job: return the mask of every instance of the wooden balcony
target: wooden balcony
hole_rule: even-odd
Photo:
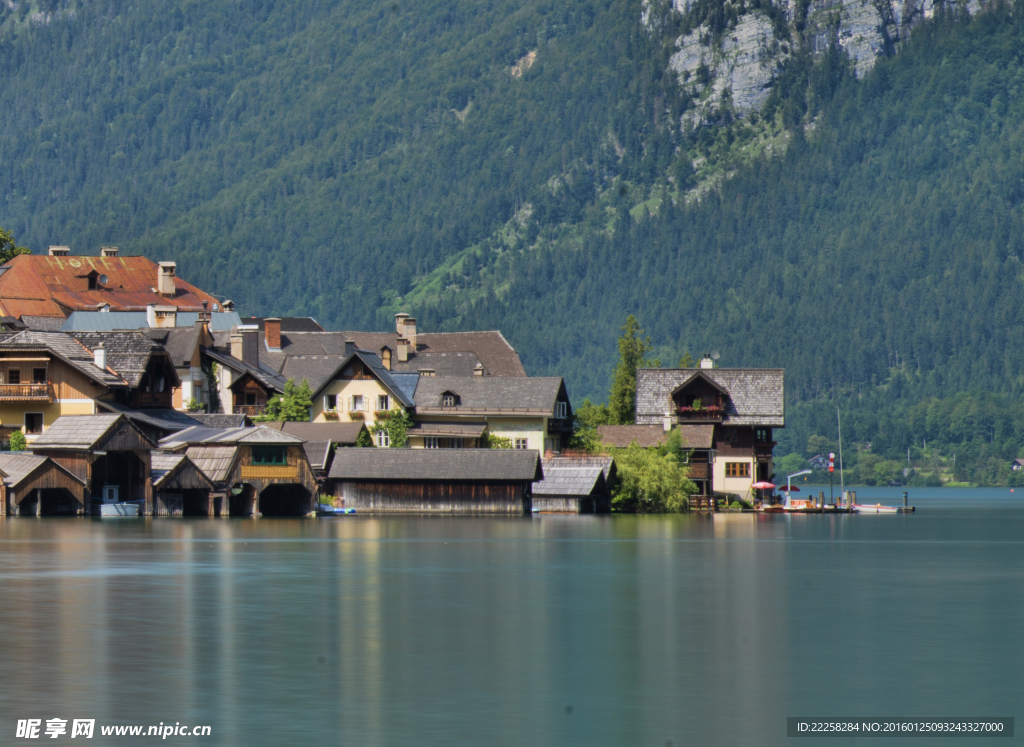
[[[685,422],[690,423],[694,422],[717,423],[722,422],[724,415],[724,409],[717,407],[706,407],[699,409],[695,409],[691,407],[680,407],[676,409],[679,422]]]
[[[711,473],[707,462],[692,462],[688,465],[689,473],[689,477],[693,479],[707,479]]]
[[[773,449],[777,442],[769,442],[767,443],[756,443],[754,447],[754,454],[757,459],[767,459],[772,457]]]
[[[0,401],[43,401],[52,402],[55,397],[53,386],[50,382],[39,382],[35,383],[0,384]]]
[[[233,411],[234,414],[241,414],[249,416],[255,416],[262,415],[267,405],[263,404],[261,405],[238,405],[234,406]]]
[[[571,418],[550,418],[548,421],[548,427],[547,429],[549,433],[568,434],[572,434],[573,423]]]
[[[170,391],[160,392],[149,392],[137,391],[132,394],[131,401],[132,406],[138,408],[170,408],[172,403],[172,394]]]

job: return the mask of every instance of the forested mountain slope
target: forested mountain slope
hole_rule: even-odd
[[[803,452],[810,434],[833,435],[836,402],[849,418],[843,434],[892,456],[923,440],[970,451],[991,473],[1024,443],[1013,404],[1024,386],[1024,289],[1020,262],[1024,189],[1024,23],[1007,5],[968,17],[940,7],[911,33],[897,18],[880,43],[844,35],[841,15],[781,17],[773,5],[698,2],[684,12],[631,0],[379,3],[247,2],[71,3],[59,15],[34,19],[24,9],[1,16],[0,76],[9,114],[0,124],[0,222],[36,251],[53,242],[91,251],[104,243],[178,262],[189,280],[263,314],[312,314],[330,328],[387,327],[399,308],[417,316],[423,329],[502,328],[532,374],[564,374],[574,399],[606,393],[620,324],[633,312],[651,335],[663,364],[718,348],[725,366],[785,366],[790,410],[782,450]],[[738,107],[735,64],[719,54],[756,10],[774,25],[758,39],[775,49],[759,101]],[[956,428],[929,412],[928,397],[944,398],[932,412],[959,412]],[[703,62],[686,62],[687,39],[711,51]]]

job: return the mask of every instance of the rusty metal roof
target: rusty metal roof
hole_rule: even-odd
[[[158,265],[146,257],[127,257],[19,255],[3,266],[7,269],[0,276],[0,308],[4,314],[16,317],[29,316],[65,317],[72,311],[96,311],[99,304],[106,303],[115,311],[142,311],[150,304],[172,305],[186,311],[201,311],[203,299],[208,301],[211,312],[220,310],[219,303],[213,297],[178,277],[174,278],[175,296],[163,296],[156,292]],[[107,283],[98,283],[99,276],[105,276]],[[95,289],[89,289],[91,272]]]

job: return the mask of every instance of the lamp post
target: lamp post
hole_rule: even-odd
[[[804,470],[787,476],[786,503],[787,508],[791,507],[791,500],[790,496],[791,486],[791,478],[807,474],[811,474],[813,470]]]

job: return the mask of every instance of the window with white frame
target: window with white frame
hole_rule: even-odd
[[[324,398],[324,410],[329,411],[337,411],[337,394],[327,394]]]
[[[524,450],[529,448],[528,443],[528,439],[524,438],[514,438],[514,448]]]
[[[349,407],[350,411],[364,411],[365,407],[363,395],[351,395],[350,400]]]
[[[556,403],[555,408],[555,418],[559,419],[563,419],[567,417],[567,402],[561,401]]]
[[[377,411],[386,411],[390,409],[390,399],[389,395],[378,395],[377,400]]]
[[[384,430],[376,432],[376,445],[379,447],[390,447],[390,437],[388,431]]]
[[[451,394],[444,394],[442,398],[442,407],[454,407],[456,404],[456,400],[455,395]]]
[[[435,436],[429,436],[424,438],[424,444],[425,448],[430,449],[439,449],[439,438]]]

